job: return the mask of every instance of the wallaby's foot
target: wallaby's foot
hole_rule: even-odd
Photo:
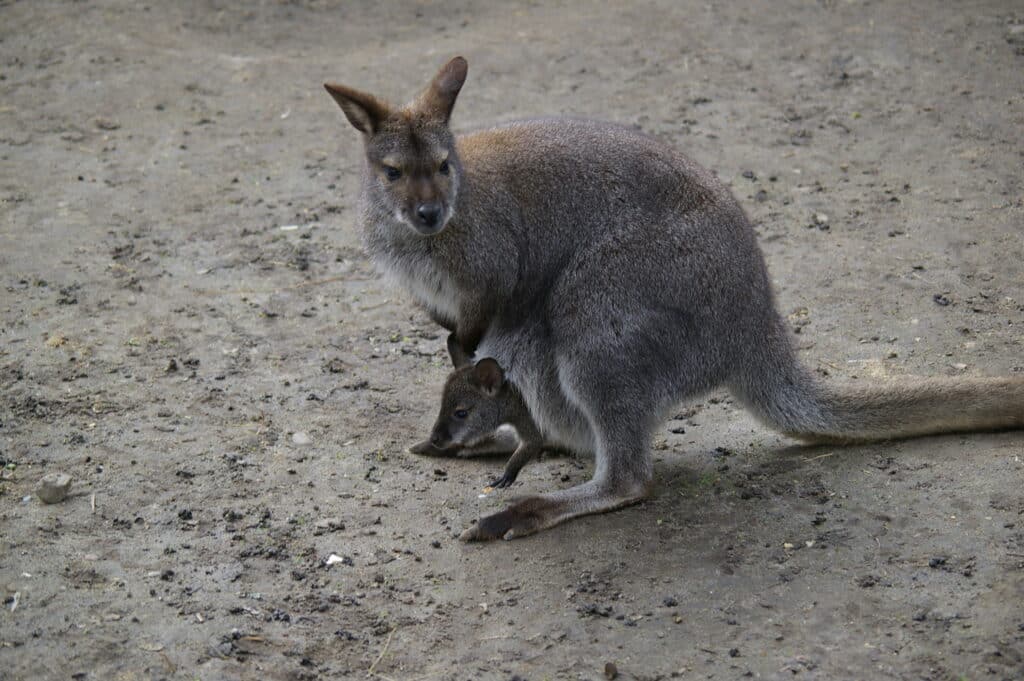
[[[516,481],[518,473],[505,473],[500,477],[489,483],[489,486],[495,488],[506,488],[512,485]]]
[[[460,535],[461,541],[488,541],[500,539],[509,540],[535,533],[544,528],[542,517],[534,507],[539,506],[542,501],[542,497],[527,497],[504,510],[482,518]]]
[[[649,494],[647,485],[632,487],[628,490],[616,491],[601,487],[593,481],[575,487],[550,494],[522,498],[498,513],[483,517],[459,536],[462,541],[487,541],[499,539],[509,540],[530,535],[579,516],[610,511],[639,502]]]

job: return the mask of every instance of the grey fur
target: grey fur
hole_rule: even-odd
[[[769,425],[803,439],[842,441],[1024,425],[1024,379],[934,380],[905,387],[854,392],[823,387],[795,359],[786,326],[776,311],[765,263],[748,218],[727,189],[708,171],[667,146],[631,128],[588,120],[557,118],[518,122],[453,138],[446,121],[417,109],[417,102],[431,99],[429,91],[402,110],[393,110],[374,134],[367,134],[367,163],[363,181],[361,220],[370,256],[409,290],[437,322],[455,332],[468,353],[494,357],[505,367],[545,437],[574,449],[593,450],[596,462],[593,480],[576,488],[528,498],[481,520],[463,535],[467,540],[522,536],[580,515],[610,510],[642,499],[648,494],[653,476],[648,440],[671,406],[724,384]],[[384,148],[414,168],[428,168],[441,149],[450,156],[454,175],[441,199],[447,208],[444,222],[430,235],[417,230],[374,168]],[[464,79],[464,61],[457,57],[441,71],[461,68]],[[333,92],[344,108],[359,105]],[[417,178],[432,182],[424,170]]]

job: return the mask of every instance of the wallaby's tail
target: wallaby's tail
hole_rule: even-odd
[[[1024,377],[988,378],[908,378],[855,387],[832,386],[818,380],[796,361],[787,339],[780,334],[768,340],[748,362],[744,370],[733,377],[730,386],[735,395],[767,424],[795,438],[812,442],[849,442],[894,439],[942,433],[1024,428]]]

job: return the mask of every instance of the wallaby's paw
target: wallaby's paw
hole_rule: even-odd
[[[489,483],[488,487],[497,488],[506,488],[512,485],[517,480],[517,474],[503,474],[502,476]]]
[[[461,541],[489,541],[499,539],[509,540],[533,534],[544,528],[543,518],[541,514],[532,509],[537,506],[534,500],[528,497],[497,513],[484,517],[460,535]]]

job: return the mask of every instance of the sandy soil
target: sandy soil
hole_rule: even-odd
[[[360,142],[320,84],[335,79],[403,101],[453,53],[468,56],[471,71],[453,122],[460,129],[523,116],[564,113],[631,122],[684,150],[729,181],[756,224],[804,361],[834,377],[864,381],[907,374],[1001,375],[1024,370],[1024,7],[1018,2],[532,3],[317,2],[63,3],[0,1],[0,597],[0,679],[318,679],[603,679],[612,662],[621,679],[1021,679],[1024,675],[1024,449],[1020,432],[838,448],[801,448],[759,426],[723,393],[681,408],[656,439],[658,494],[642,505],[511,543],[464,545],[454,535],[513,494],[568,486],[589,478],[590,461],[555,456],[527,467],[512,491],[477,498],[501,461],[420,459],[402,450],[428,431],[446,364],[441,331],[376,274],[362,252],[353,220]],[[71,497],[46,506],[32,495],[41,476],[60,471],[74,477]]]

